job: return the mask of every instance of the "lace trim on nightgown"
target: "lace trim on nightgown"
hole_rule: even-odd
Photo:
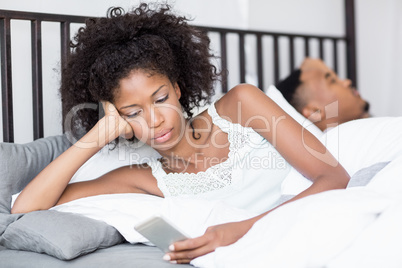
[[[231,185],[234,185],[232,173],[235,160],[238,158],[237,156],[241,151],[250,141],[247,129],[239,124],[232,123],[220,117],[217,113],[214,103],[208,108],[208,112],[212,119],[213,123],[219,127],[223,131],[228,134],[229,150],[228,159],[220,163],[210,167],[204,171],[196,173],[171,173],[167,174],[163,169],[162,164],[157,160],[152,161],[148,164],[151,166],[153,175],[158,180],[158,186],[165,196],[177,196],[188,195],[192,196],[206,193],[226,188]]]

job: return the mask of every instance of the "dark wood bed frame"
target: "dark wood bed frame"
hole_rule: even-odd
[[[32,72],[33,116],[33,140],[44,137],[43,107],[42,54],[42,22],[60,22],[61,54],[61,62],[63,66],[70,51],[69,47],[70,37],[70,24],[75,23],[84,23],[88,17],[14,11],[0,9],[1,75],[3,138],[3,142],[14,142],[12,84],[11,35],[11,20],[22,20],[31,21]],[[255,50],[256,56],[258,88],[264,88],[264,72],[272,71],[275,84],[279,79],[279,69],[280,63],[279,48],[279,38],[287,38],[289,42],[289,72],[295,68],[295,38],[304,39],[304,52],[305,56],[311,55],[310,40],[318,40],[318,54],[320,58],[324,58],[324,40],[330,40],[333,45],[333,68],[337,73],[339,56],[337,52],[338,44],[343,41],[346,45],[346,63],[347,77],[356,83],[356,53],[354,0],[345,0],[345,23],[346,27],[345,36],[306,35],[302,34],[257,31],[210,27],[198,27],[210,33],[218,33],[220,41],[220,64],[222,69],[227,69],[228,55],[227,56],[228,46],[227,38],[228,34],[234,34],[238,36],[238,48],[245,48],[245,37],[250,35],[256,37],[256,46]],[[267,36],[271,37],[273,41],[273,70],[264,70],[262,57],[264,49],[262,39]],[[238,57],[241,83],[246,82],[246,56],[245,49],[239,49]],[[223,78],[222,85],[222,91],[227,93],[227,78]]]

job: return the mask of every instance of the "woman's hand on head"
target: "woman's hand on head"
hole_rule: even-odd
[[[179,263],[177,264],[187,263],[196,258],[214,251],[217,247],[226,246],[234,243],[243,236],[244,236],[253,224],[245,220],[240,222],[233,222],[209,227],[206,231],[205,234],[199,237],[185,240],[177,242],[171,245],[171,251],[164,256],[164,260],[168,260],[173,263]]]
[[[116,139],[118,135],[126,139],[131,139],[134,135],[134,133],[132,128],[125,119],[121,117],[115,106],[111,103],[107,101],[102,101],[102,105],[105,112],[105,119],[106,127],[111,135],[114,135],[111,133],[116,133]]]

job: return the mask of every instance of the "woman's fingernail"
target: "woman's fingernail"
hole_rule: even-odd
[[[174,251],[175,249],[174,245],[173,244],[169,246],[169,249],[170,251]]]
[[[175,261],[170,261],[170,263],[175,264],[177,264],[177,261],[173,260]]]
[[[163,260],[169,261],[171,259],[169,255],[167,254],[166,254],[163,256]]]

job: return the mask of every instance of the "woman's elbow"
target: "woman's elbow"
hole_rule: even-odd
[[[325,190],[345,189],[349,183],[350,177],[347,172],[331,172],[333,173],[329,173],[323,174],[317,177],[317,179],[313,180],[314,185],[315,184],[323,190]]]
[[[17,206],[13,206],[11,209],[10,213],[13,214],[21,214],[30,212],[32,211],[28,211],[21,207],[21,208]]]
[[[47,209],[45,208],[35,207],[31,205],[27,204],[23,204],[20,202],[16,202],[19,200],[17,200],[13,206],[11,208],[10,213],[13,214],[22,214],[31,212],[41,210]]]
[[[350,180],[350,178],[349,174],[345,171],[335,177],[337,178],[333,180],[334,184],[334,189],[345,189],[347,186]]]

